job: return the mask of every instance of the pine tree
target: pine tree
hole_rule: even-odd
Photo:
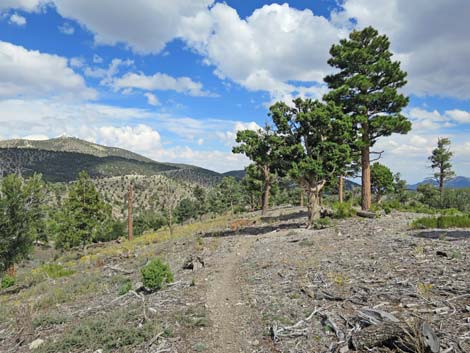
[[[271,189],[275,178],[274,173],[278,170],[277,166],[281,160],[279,154],[279,152],[282,140],[268,125],[264,128],[257,131],[249,130],[238,131],[237,133],[236,142],[240,144],[233,148],[233,153],[242,153],[252,160],[263,176],[263,185],[262,214],[266,213],[269,207],[269,201]]]
[[[328,76],[324,79],[331,91],[325,96],[326,100],[332,101],[343,107],[343,111],[352,117],[355,136],[353,147],[354,152],[361,156],[362,176],[362,210],[368,210],[371,205],[370,149],[380,137],[396,133],[405,134],[411,130],[411,123],[400,111],[407,106],[409,99],[397,91],[406,84],[406,73],[400,69],[400,62],[392,61],[392,56],[389,39],[384,35],[380,35],[373,27],[368,27],[360,31],[354,31],[349,35],[349,39],[344,39],[330,49],[331,58],[327,62],[333,67],[339,69],[339,72]]]
[[[60,211],[56,215],[55,221],[56,225],[56,246],[60,248],[69,248],[79,246],[84,246],[101,238],[106,238],[111,231],[112,226],[111,207],[104,202],[88,174],[85,172],[81,172],[77,181],[72,185]]]
[[[376,202],[380,203],[382,196],[387,193],[393,191],[394,183],[394,179],[393,174],[390,169],[386,166],[377,162],[371,166],[371,185],[372,191],[376,196]]]
[[[442,198],[444,192],[445,182],[456,175],[452,169],[451,159],[454,154],[450,151],[450,147],[451,141],[447,138],[439,138],[438,140],[437,147],[432,151],[432,155],[427,158],[431,163],[431,168],[437,170],[434,174],[434,176],[438,183],[441,197]]]
[[[34,175],[27,183],[20,177],[13,174],[2,179],[0,193],[0,274],[7,270],[16,263],[28,256],[32,249],[34,241],[44,228],[43,218],[38,217],[41,213],[41,206],[44,202],[43,195],[44,185],[40,175]]]
[[[284,160],[289,161],[289,174],[298,181],[301,187],[306,191],[308,202],[308,216],[309,224],[313,223],[319,216],[320,197],[325,184],[342,173],[343,167],[351,162],[350,149],[350,134],[352,129],[351,118],[342,112],[341,108],[330,102],[326,104],[319,101],[298,98],[293,101],[295,107],[290,107],[282,102],[275,103],[270,109],[271,115],[278,131],[284,140],[281,151]]]

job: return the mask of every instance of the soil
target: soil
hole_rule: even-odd
[[[28,344],[34,339],[43,339],[45,343],[60,342],[78,322],[142,303],[148,320],[154,320],[164,333],[130,348],[110,349],[98,345],[85,349],[71,349],[70,352],[162,352],[257,353],[280,352],[352,352],[355,348],[353,342],[368,326],[381,325],[381,321],[373,323],[364,314],[370,309],[390,314],[408,334],[367,349],[372,352],[420,351],[423,340],[419,333],[424,322],[438,338],[441,352],[470,352],[470,230],[440,230],[422,231],[409,229],[410,222],[421,215],[394,212],[376,219],[353,218],[334,221],[326,230],[305,229],[305,211],[298,208],[273,210],[255,224],[246,221],[245,226],[214,230],[188,238],[147,245],[127,257],[108,256],[103,259],[99,276],[108,284],[96,293],[75,297],[58,305],[60,313],[70,319],[54,326],[38,326],[22,344],[18,344],[22,331],[17,319],[0,320],[0,352],[29,352]],[[132,273],[123,275],[130,279],[135,287],[140,279],[139,270],[150,256],[159,256],[168,261],[175,275],[175,284],[158,292],[118,295],[110,280],[118,274],[111,268],[117,266]],[[203,258],[204,266],[195,270],[183,270],[183,265],[192,254]],[[3,295],[2,304],[10,305],[25,297],[25,294]],[[53,283],[70,287],[78,279],[75,275]],[[37,317],[46,313],[52,315],[58,312],[57,305],[32,314]]]

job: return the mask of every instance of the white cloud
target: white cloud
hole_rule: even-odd
[[[64,22],[62,25],[58,26],[59,31],[64,34],[67,35],[73,35],[75,32],[75,28],[68,22]]]
[[[129,88],[135,88],[152,91],[157,90],[173,90],[177,92],[184,93],[193,96],[212,96],[209,92],[204,91],[203,86],[200,82],[196,82],[188,77],[179,77],[175,78],[163,73],[156,73],[152,76],[148,76],[142,73],[128,73],[123,76],[114,80],[113,82],[113,86],[118,89]]]
[[[10,16],[9,21],[10,23],[15,24],[19,26],[23,26],[26,25],[27,21],[25,17],[22,16],[17,14],[18,13],[15,13]]]
[[[455,121],[459,123],[466,124],[470,124],[470,112],[464,111],[457,109],[453,109],[455,110],[449,110],[445,112],[445,115]]]
[[[212,4],[214,0],[175,0],[171,1],[159,0],[149,0],[121,1],[117,7],[115,0],[102,0],[98,1],[92,0],[54,0],[57,10],[63,17],[76,20],[94,33],[95,43],[112,45],[122,43],[140,53],[158,53],[165,47],[166,43],[177,37],[184,20],[195,16],[200,12],[205,11]]]
[[[143,95],[147,98],[147,102],[149,105],[156,106],[160,105],[160,103],[158,99],[154,94],[147,92]]]
[[[69,60],[69,64],[71,67],[78,68],[82,68],[85,64],[85,59],[81,57],[74,57],[70,59]]]
[[[68,65],[67,59],[56,55],[47,54],[32,50],[28,50],[23,47],[14,45],[7,42],[0,41],[0,99],[22,96],[31,96],[35,97],[48,96],[63,96],[76,97],[86,99],[94,99],[97,93],[92,89],[87,87],[83,78],[72,70]]]
[[[103,144],[110,146],[117,146],[137,152],[149,153],[151,151],[157,148],[161,148],[161,139],[160,135],[157,131],[146,125],[141,124],[133,127],[129,126],[122,127],[106,126],[100,127],[96,129],[96,140]]]
[[[216,66],[215,73],[222,78],[228,77],[250,90],[264,90],[270,92],[273,97],[280,98],[294,93],[317,96],[320,92],[318,87],[297,87],[287,81],[314,82],[321,82],[325,74],[331,70],[326,63],[330,46],[345,34],[323,17],[314,15],[309,9],[302,11],[292,8],[287,4],[282,5],[274,4],[264,6],[245,19],[241,19],[235,9],[225,4],[218,3],[211,10],[209,15],[204,15],[187,22],[182,35],[194,49],[206,57],[206,63]],[[201,29],[205,29],[205,34],[201,34]]]
[[[93,63],[98,64],[103,62],[103,58],[96,54],[94,54],[93,57]]]
[[[114,79],[114,76],[119,73],[121,67],[128,67],[133,65],[134,63],[132,60],[128,59],[125,60],[117,58],[114,58],[110,63],[107,68],[97,67],[92,67],[94,68],[89,67],[85,68],[84,74],[88,77],[97,78],[101,78],[100,85],[111,85]]]
[[[392,48],[402,62],[404,68],[409,74],[409,82],[406,88],[407,92],[422,95],[435,95],[450,96],[465,99],[470,98],[470,67],[467,60],[470,55],[470,24],[468,20],[470,16],[470,3],[466,0],[438,0],[434,1],[422,0],[389,0],[385,1],[369,0],[345,0],[343,4],[344,11],[338,15],[344,19],[354,18],[359,28],[371,25],[391,38]]]
[[[452,127],[458,124],[470,124],[470,112],[465,111],[457,109],[445,111],[443,114],[436,110],[430,111],[420,108],[414,108],[410,110],[409,115],[413,123],[413,130],[416,131],[435,130]]]
[[[42,4],[46,2],[45,0],[2,0],[0,3],[0,10],[5,10],[13,8],[14,9],[19,9],[27,11],[35,11],[39,9],[41,5]]]

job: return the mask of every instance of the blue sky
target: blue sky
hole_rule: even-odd
[[[0,6],[0,135],[2,139],[24,137],[41,139],[65,135],[75,136],[99,143],[127,148],[158,160],[189,163],[220,171],[239,169],[248,163],[247,158],[230,153],[237,130],[262,126],[267,120],[267,107],[278,99],[288,102],[297,96],[320,98],[326,90],[321,79],[332,70],[326,63],[330,46],[346,36],[352,29],[372,25],[390,37],[395,55],[409,75],[405,92],[412,99],[405,112],[413,122],[413,131],[406,136],[396,135],[380,140],[375,149],[384,150],[383,161],[411,183],[431,175],[426,159],[439,136],[449,136],[453,142],[455,169],[458,174],[470,176],[470,23],[470,3],[465,0],[410,1],[402,0],[304,0],[284,2],[235,0],[223,2],[208,0],[175,0],[171,2],[156,0],[117,1],[113,0],[1,0]]]

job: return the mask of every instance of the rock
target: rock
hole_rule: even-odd
[[[32,341],[29,346],[30,351],[31,350],[34,350],[38,348],[43,344],[44,344],[45,341],[41,339],[37,339],[33,341]]]
[[[200,256],[196,255],[190,255],[185,261],[182,268],[185,269],[189,269],[195,271],[206,266],[203,260]]]

